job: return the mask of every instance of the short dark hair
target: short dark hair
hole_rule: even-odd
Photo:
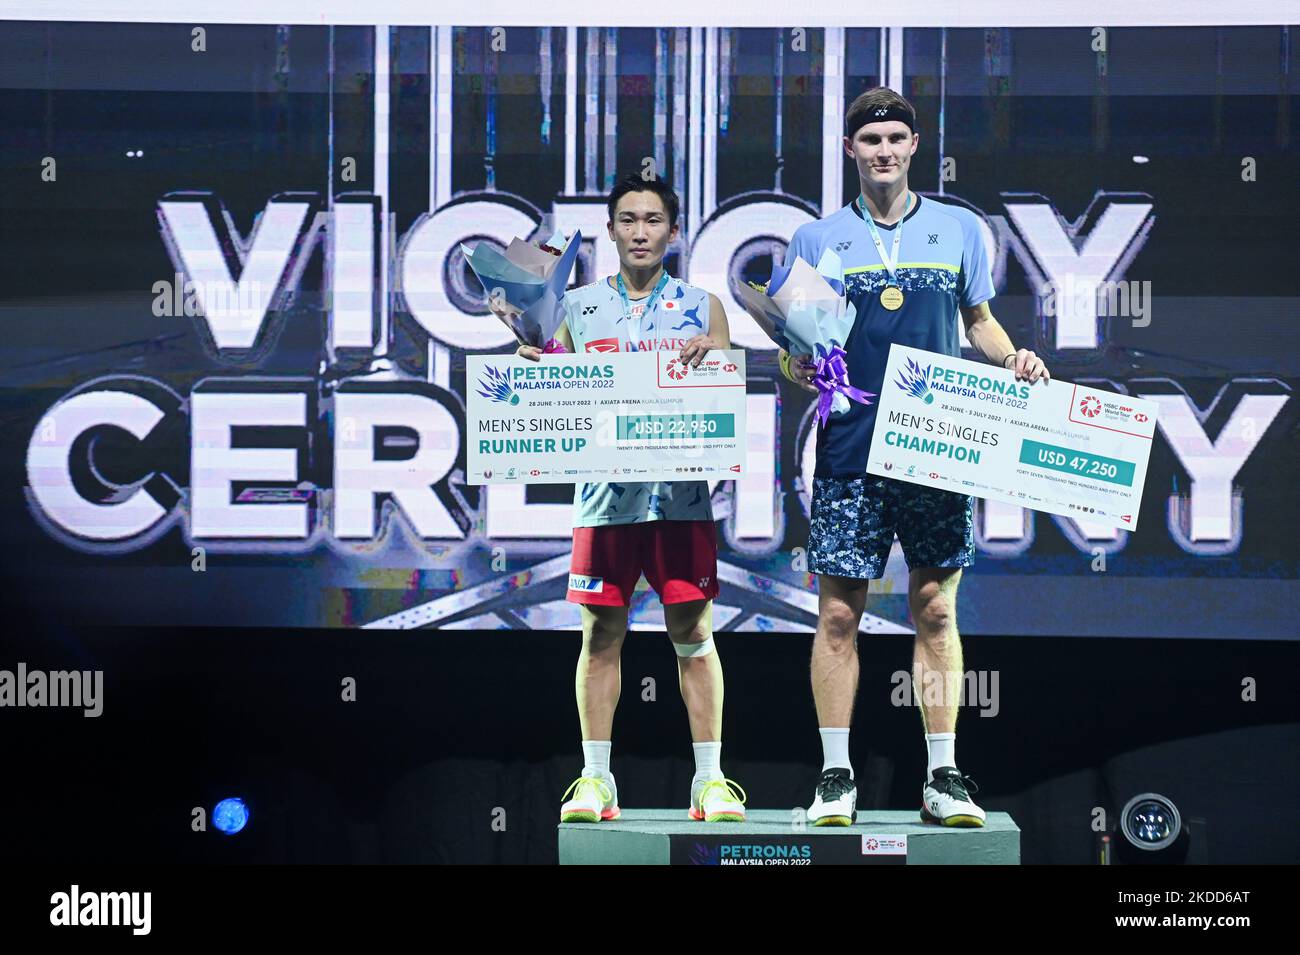
[[[668,214],[670,228],[677,224],[679,213],[679,201],[675,190],[661,179],[645,179],[639,174],[632,173],[619,180],[610,193],[607,202],[609,221],[613,222],[617,205],[621,198],[631,192],[650,191],[659,196]]]
[[[896,92],[886,87],[875,87],[862,93],[853,100],[845,114],[845,135],[852,138],[861,127],[872,121],[872,112],[880,108],[900,110],[909,117],[907,124],[914,132],[916,128],[916,118],[915,109],[909,101]]]

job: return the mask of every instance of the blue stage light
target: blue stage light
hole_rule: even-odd
[[[212,815],[213,825],[222,832],[228,835],[233,835],[241,831],[246,825],[250,817],[250,812],[243,800],[237,797],[231,797],[222,800],[214,807]]]

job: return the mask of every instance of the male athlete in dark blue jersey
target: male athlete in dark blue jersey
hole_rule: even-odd
[[[983,826],[986,813],[970,799],[973,783],[955,768],[955,727],[964,667],[956,620],[956,596],[962,568],[974,562],[971,497],[866,473],[877,405],[852,402],[849,412],[833,416],[819,432],[808,549],[809,567],[819,578],[819,619],[811,657],[812,685],[824,750],[823,771],[808,818],[814,825],[848,825],[855,819],[856,791],[847,740],[858,679],[856,638],[870,578],[881,578],[896,532],[909,568],[909,604],[916,629],[912,679],[920,701],[929,761],[920,810],[923,820],[951,826]],[[844,149],[857,163],[861,192],[849,206],[796,230],[785,259],[788,266],[796,255],[815,266],[826,249],[834,249],[844,264],[845,293],[856,306],[856,319],[845,346],[851,384],[879,395],[891,342],[960,358],[959,315],[971,345],[993,363],[1014,369],[1018,379],[1047,382],[1051,375],[1033,351],[1015,348],[988,308],[994,291],[978,217],[964,208],[916,195],[908,189],[908,169],[919,142],[913,106],[890,89],[876,88],[857,96],[846,113]],[[783,351],[782,369],[805,389],[812,375],[805,355],[795,365]]]

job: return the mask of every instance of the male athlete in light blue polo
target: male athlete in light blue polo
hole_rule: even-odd
[[[810,670],[824,753],[823,770],[808,817],[814,825],[848,825],[855,819],[856,791],[847,743],[858,678],[856,638],[870,578],[881,578],[896,532],[909,568],[909,604],[915,627],[913,678],[926,731],[929,765],[922,795],[921,819],[950,826],[983,826],[986,813],[970,799],[974,784],[955,767],[955,727],[963,666],[955,609],[960,570],[974,561],[971,497],[866,473],[877,405],[851,402],[848,413],[832,416],[818,435],[808,553],[809,567],[819,578],[819,615]],[[844,264],[845,293],[856,307],[856,319],[845,346],[849,379],[855,387],[880,395],[890,344],[896,343],[960,358],[959,314],[973,348],[1031,382],[1051,378],[1041,360],[1029,349],[1016,349],[987,306],[994,291],[978,217],[965,208],[916,195],[907,188],[908,167],[919,142],[913,106],[892,90],[877,88],[858,96],[846,112],[844,149],[857,163],[861,191],[854,202],[822,220],[798,228],[788,249],[786,265],[797,255],[815,266],[825,249],[834,249]],[[812,373],[805,355],[794,368],[783,351],[781,364],[788,377],[807,389]],[[943,703],[922,692],[928,672],[942,679]]]

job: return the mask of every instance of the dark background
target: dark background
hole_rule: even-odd
[[[578,636],[494,632],[452,634],[282,630],[51,630],[34,627],[6,637],[6,660],[25,660],[30,668],[105,668],[105,711],[93,720],[76,711],[21,709],[2,711],[6,770],[0,809],[10,822],[5,855],[32,862],[364,862],[555,863],[558,798],[582,767],[572,686]],[[1300,782],[1290,674],[1300,661],[1296,643],[978,637],[965,640],[967,668],[999,670],[1000,712],[991,719],[966,706],[958,723],[958,763],[981,787],[977,800],[987,811],[1007,811],[1022,830],[1022,862],[1086,864],[1095,860],[1094,808],[1104,808],[1110,825],[1129,797],[1153,790],[1173,800],[1211,863],[1296,863],[1300,838],[1279,803]],[[820,765],[820,748],[808,679],[808,635],[720,634],[717,640],[728,682],[722,767],[747,790],[752,807],[788,809],[809,804]],[[662,634],[631,634],[624,645],[622,700],[616,717],[611,761],[623,808],[681,807],[684,817],[693,767],[685,712],[676,689],[676,662]],[[919,713],[890,705],[891,674],[910,665],[910,637],[861,637],[862,685],[851,740],[861,811],[917,807],[926,763]],[[252,821],[238,836],[190,832],[191,810],[234,794],[250,804]],[[342,678],[356,679],[357,702],[340,702]],[[1246,676],[1257,681],[1257,703],[1241,700]],[[641,700],[644,678],[655,679],[656,701]],[[497,808],[504,809],[505,832],[491,828]]]
[[[208,577],[189,573],[189,548],[177,532],[129,555],[84,554],[55,542],[32,520],[22,456],[37,421],[63,395],[97,375],[144,373],[184,392],[212,373],[314,375],[326,322],[318,296],[322,270],[316,255],[281,334],[255,368],[219,365],[201,346],[192,324],[160,326],[149,310],[151,283],[173,272],[158,232],[156,201],[174,189],[202,189],[219,196],[245,235],[270,196],[295,189],[327,194],[330,115],[335,154],[358,158],[359,180],[350,189],[370,188],[373,108],[372,30],[324,27],[211,27],[201,70],[189,53],[189,26],[0,23],[0,669],[104,669],[105,715],[87,720],[74,710],[0,709],[6,856],[27,861],[554,862],[559,794],[580,769],[572,694],[578,636],[563,631],[305,629],[345,561],[321,554],[214,559]],[[969,709],[959,723],[960,767],[980,783],[984,808],[1010,812],[1022,829],[1024,862],[1088,863],[1094,857],[1093,807],[1114,814],[1130,796],[1150,789],[1171,797],[1203,837],[1209,862],[1297,862],[1300,836],[1285,822],[1285,795],[1296,788],[1300,726],[1292,713],[1297,628],[1297,418],[1290,403],[1238,479],[1246,503],[1243,547],[1213,559],[1182,553],[1162,527],[1165,498],[1187,482],[1168,448],[1158,442],[1147,487],[1143,533],[1112,561],[1105,584],[1045,519],[1033,549],[1021,558],[980,560],[962,587],[967,668],[1000,673],[1001,714],[990,720]],[[1111,327],[1103,349],[1050,356],[1066,379],[1176,378],[1201,408],[1232,378],[1273,377],[1291,390],[1299,375],[1294,27],[1112,29],[1105,64],[1089,49],[1087,29],[947,30],[945,150],[960,161],[959,196],[991,212],[1006,192],[1041,192],[1069,219],[1081,214],[1099,188],[1150,194],[1157,225],[1128,274],[1152,282],[1159,299],[1150,337]],[[563,29],[556,29],[548,127],[535,57],[541,31],[512,31],[512,53],[487,51],[479,28],[457,28],[455,195],[495,189],[545,209],[563,189]],[[820,188],[820,31],[795,53],[771,29],[733,31],[729,107],[719,116],[719,204],[753,192],[782,196],[815,209]],[[793,633],[724,632],[717,636],[728,679],[723,767],[750,791],[750,806],[792,808],[810,801],[820,754],[806,668],[812,619],[785,608],[803,631]],[[633,633],[626,646],[612,766],[626,807],[684,806],[692,771],[673,655],[659,633]],[[863,680],[853,736],[862,807],[916,805],[925,759],[918,713],[889,705],[890,674],[910,665],[910,636],[862,637]],[[400,233],[428,208],[428,29],[401,28],[392,33],[392,206]],[[653,30],[619,30],[620,115],[615,170],[652,150]],[[912,186],[938,189],[940,30],[907,30],[904,93],[915,100],[923,135]],[[487,577],[483,542],[438,556],[439,581],[337,586],[334,597],[376,615]],[[997,300],[997,315],[1018,343],[1035,343],[1037,320],[1013,256]],[[244,834],[191,833],[190,809],[238,794],[250,802],[254,820]],[[877,30],[848,30],[846,94],[879,83]],[[424,346],[396,306],[396,358],[423,378]],[[767,561],[747,565],[768,573],[804,541],[794,487],[786,544]],[[559,596],[555,588],[515,596],[503,618]],[[39,183],[39,158],[59,158],[59,182]],[[508,574],[566,550],[510,558]],[[1238,176],[1243,155],[1258,158],[1259,181]],[[340,702],[340,680],[358,680],[358,702]],[[874,608],[908,624],[905,600]],[[642,702],[641,679],[657,680],[657,702]],[[1257,680],[1257,702],[1242,701],[1242,680]],[[534,500],[565,500],[567,488],[538,491]],[[493,810],[505,809],[506,831],[493,831]],[[183,458],[188,436],[168,437]]]

